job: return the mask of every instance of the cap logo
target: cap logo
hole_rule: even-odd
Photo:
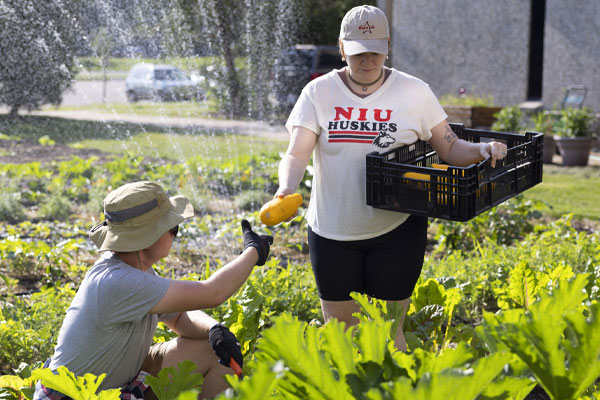
[[[366,23],[362,25],[359,26],[359,29],[363,31],[361,32],[364,34],[368,32],[370,34],[372,34],[372,29],[376,28],[375,27],[374,25],[370,25],[368,21],[366,21]]]

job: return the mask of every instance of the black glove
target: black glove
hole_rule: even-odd
[[[225,326],[221,324],[217,324],[209,329],[209,338],[208,340],[210,344],[219,358],[219,363],[229,368],[231,356],[242,368],[243,364],[243,359],[240,344],[235,335]]]
[[[269,235],[259,235],[252,231],[252,229],[248,221],[244,219],[241,223],[242,231],[243,232],[244,250],[250,247],[255,247],[258,253],[258,260],[256,265],[260,266],[264,265],[268,257],[270,249],[270,246],[273,242],[273,237]]]

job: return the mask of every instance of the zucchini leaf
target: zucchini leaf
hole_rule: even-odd
[[[288,314],[284,314],[273,319],[274,325],[263,332],[263,337],[258,346],[259,350],[256,354],[257,359],[269,362],[273,364],[280,360],[284,363],[284,379],[278,380],[278,388],[283,392],[300,398],[342,400],[352,398],[349,387],[340,379],[339,374],[331,365],[324,352],[320,348],[321,342],[319,336],[318,328],[297,320]],[[332,324],[333,328],[326,326],[321,329],[336,329]],[[343,361],[341,365],[347,365]]]
[[[171,400],[175,399],[182,393],[186,391],[196,389],[203,384],[203,376],[199,373],[195,373],[197,367],[195,363],[189,360],[184,360],[175,367],[170,367],[164,368],[158,373],[156,377],[152,376],[147,376],[145,381],[152,389],[156,396],[160,400]]]
[[[575,399],[582,395],[600,375],[600,305],[593,303],[586,312],[582,305],[587,296],[584,290],[590,277],[585,274],[579,274],[571,281],[561,280],[551,293],[542,293],[539,301],[531,305],[529,312],[522,310],[509,310],[498,315],[484,314],[485,325],[481,328],[503,343],[527,365],[546,392],[554,399]]]
[[[57,368],[55,375],[49,368],[37,369],[32,372],[32,376],[35,380],[39,379],[44,386],[58,391],[76,400],[115,399],[119,399],[120,389],[113,389],[102,391],[97,396],[96,391],[107,374],[102,374],[97,377],[90,373],[77,377],[65,367],[62,366]]]

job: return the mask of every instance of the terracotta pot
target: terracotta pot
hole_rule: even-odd
[[[543,142],[543,163],[550,164],[552,163],[554,152],[555,154],[556,148],[556,142],[553,136],[548,135],[544,133]]]
[[[569,166],[584,166],[588,164],[589,157],[594,139],[587,137],[574,137],[570,138],[555,136],[556,145],[562,157],[562,164]]]

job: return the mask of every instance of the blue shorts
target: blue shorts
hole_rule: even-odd
[[[421,273],[426,248],[428,219],[424,217],[411,215],[405,222],[395,229],[383,235],[371,239],[352,241],[340,241],[328,239],[318,235],[308,228],[308,240],[310,257],[319,297],[328,301],[343,301],[352,299],[349,294],[354,291],[383,300],[403,300],[410,297]]]

